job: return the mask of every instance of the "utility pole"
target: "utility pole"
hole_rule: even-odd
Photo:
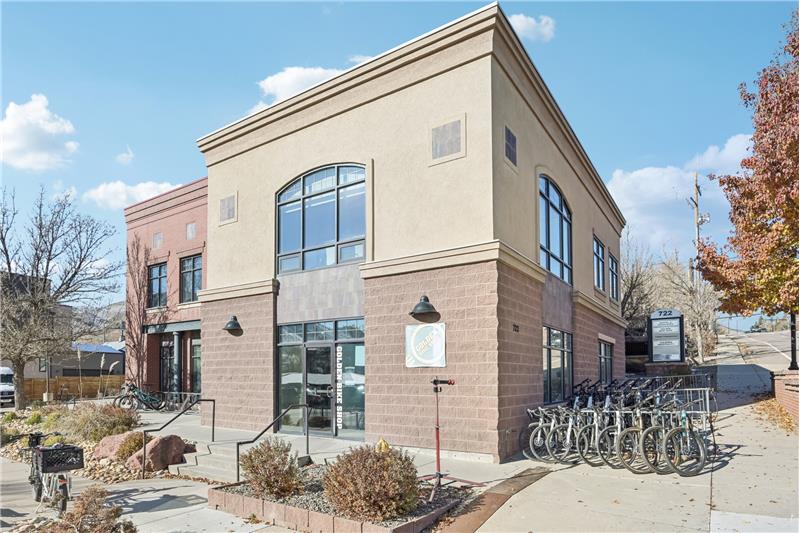
[[[702,225],[710,221],[710,215],[700,213],[700,197],[702,193],[699,183],[698,173],[695,171],[694,180],[693,196],[687,199],[689,206],[693,209],[695,230],[695,245],[696,255],[694,259],[690,261],[690,269],[692,269],[692,280],[695,285],[699,284],[699,273],[694,267],[694,261],[699,256],[700,246],[700,229]]]

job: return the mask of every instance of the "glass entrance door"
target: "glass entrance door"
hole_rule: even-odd
[[[335,392],[332,369],[332,346],[327,345],[321,346],[309,346],[305,347],[306,385],[306,403],[309,408],[309,430],[331,433],[333,428],[332,423]]]

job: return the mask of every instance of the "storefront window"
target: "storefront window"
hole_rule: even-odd
[[[553,403],[563,401],[572,394],[572,337],[570,333],[563,332],[543,326],[543,364],[544,386],[544,403]]]
[[[599,378],[602,383],[607,384],[612,381],[613,371],[613,344],[607,342],[599,341]]]

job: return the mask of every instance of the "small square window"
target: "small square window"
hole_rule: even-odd
[[[195,239],[196,235],[196,224],[195,222],[191,222],[186,224],[186,240],[191,240]]]
[[[45,372],[47,369],[47,363],[46,358],[42,357],[38,357],[38,368],[39,372]]]
[[[461,152],[461,120],[456,120],[432,129],[431,137],[432,143],[432,157],[434,160],[457,154]]]
[[[160,249],[163,243],[163,236],[161,232],[157,232],[153,234],[152,241],[152,248],[154,249]]]
[[[300,255],[292,255],[279,258],[279,273],[284,273],[289,272],[296,271],[301,269]]]
[[[302,343],[304,339],[303,336],[303,324],[293,324],[289,325],[279,326],[279,338],[278,342],[281,344],[286,343]]]
[[[237,216],[236,209],[236,195],[231,195],[221,199],[219,203],[220,207],[219,218],[220,223],[235,221]]]
[[[344,245],[340,245],[339,250],[339,262],[341,263],[360,260],[363,260],[364,256],[364,241]]]
[[[505,129],[505,156],[507,160],[515,166],[517,165],[517,139],[513,132],[507,127]]]

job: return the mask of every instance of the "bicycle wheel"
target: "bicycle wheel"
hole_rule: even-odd
[[[667,454],[667,464],[672,471],[683,477],[688,477],[696,475],[700,473],[705,465],[706,459],[706,451],[704,441],[697,432],[688,428],[682,427],[672,429],[667,434],[664,441],[664,446],[675,451],[671,454]]]
[[[583,461],[590,466],[594,467],[598,467],[604,464],[600,456],[596,445],[598,432],[593,423],[580,429],[577,435],[577,450],[578,454]]]
[[[633,473],[638,474],[644,474],[650,472],[649,466],[642,460],[640,452],[640,443],[642,430],[637,427],[631,427],[624,430],[616,441],[616,455],[621,464],[627,469]]]
[[[532,431],[529,441],[529,448],[534,457],[538,460],[544,462],[554,462],[547,450],[546,444],[548,427],[544,425],[541,425]]]
[[[118,406],[123,408],[128,409],[134,410],[138,408],[139,403],[136,398],[128,395],[120,398],[118,404]]]
[[[570,462],[570,455],[576,448],[577,438],[574,427],[572,427],[568,424],[559,424],[549,432],[546,441],[546,447],[551,457],[556,461],[560,463],[566,463]]]
[[[672,473],[672,471],[666,464],[668,461],[667,456],[668,450],[664,445],[664,436],[666,432],[664,426],[653,426],[643,431],[640,442],[640,451],[642,460],[646,463],[650,470],[662,475]],[[672,447],[669,448],[671,454]]]
[[[532,433],[539,424],[534,423],[530,423],[520,430],[519,434],[518,443],[520,449],[524,456],[528,459],[535,460],[535,456],[531,452],[529,447],[530,437]]]
[[[617,430],[616,426],[609,426],[602,431],[598,437],[598,453],[603,463],[608,466],[614,469],[618,469],[623,468],[616,455],[616,448]]]

